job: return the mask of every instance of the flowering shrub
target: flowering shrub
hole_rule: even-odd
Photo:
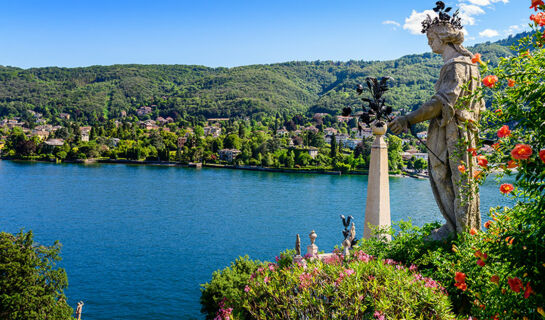
[[[439,283],[428,277],[421,275],[414,266],[407,268],[392,259],[384,260],[376,259],[360,250],[352,252],[351,258],[347,261],[339,254],[335,255],[341,259],[330,259],[325,262],[308,260],[303,264],[297,264],[287,268],[276,268],[272,271],[268,268],[259,269],[250,279],[243,303],[244,307],[254,319],[407,319],[413,318],[432,319],[450,319],[454,317],[450,310],[450,305],[444,289]]]

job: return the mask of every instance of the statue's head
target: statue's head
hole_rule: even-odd
[[[446,45],[452,46],[457,51],[464,55],[471,55],[471,53],[461,46],[464,40],[464,34],[458,9],[452,16],[449,13],[452,8],[445,8],[445,4],[441,1],[437,1],[434,10],[438,15],[432,19],[428,14],[424,21],[422,21],[422,33],[426,34],[428,38],[428,42],[433,52],[441,54]]]
[[[441,54],[442,50],[441,46],[445,46],[450,44],[458,46],[462,44],[464,40],[464,34],[462,30],[454,28],[451,24],[445,23],[441,23],[433,25],[427,29],[426,34],[428,38],[428,42],[433,52]]]

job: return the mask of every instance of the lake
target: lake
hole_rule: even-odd
[[[163,166],[58,164],[0,161],[0,194],[2,198],[0,209],[0,230],[16,234],[20,229],[33,230],[37,242],[49,246],[57,239],[63,244],[61,266],[67,270],[69,286],[66,292],[69,304],[75,308],[77,301],[84,300],[83,319],[203,319],[199,305],[200,284],[210,280],[212,272],[225,267],[238,256],[248,254],[251,258],[273,261],[278,252],[294,247],[296,233],[300,234],[303,249],[309,244],[308,232],[316,230],[319,250],[329,251],[342,241],[340,214],[355,216],[358,239],[362,234],[367,182],[367,176],[270,173],[221,169],[195,169]],[[392,221],[411,218],[415,224],[444,220],[437,209],[427,180],[391,177],[390,182],[391,210]],[[499,193],[497,183],[491,179],[481,189],[481,210],[485,221],[488,206],[509,205],[510,200]]]

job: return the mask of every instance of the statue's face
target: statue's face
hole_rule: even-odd
[[[442,54],[445,48],[445,44],[439,38],[435,33],[427,33],[428,40],[428,44],[433,52],[437,54]]]

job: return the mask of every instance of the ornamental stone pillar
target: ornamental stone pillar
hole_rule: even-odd
[[[384,139],[384,135],[388,129],[384,122],[382,127],[378,127],[374,125],[371,126],[375,139],[371,149],[371,153],[368,180],[367,189],[367,200],[365,212],[365,220],[363,237],[367,239],[371,237],[371,229],[369,226],[391,226],[390,209],[389,183],[388,162],[388,155],[387,144]],[[391,241],[391,235],[386,235],[387,239]]]

